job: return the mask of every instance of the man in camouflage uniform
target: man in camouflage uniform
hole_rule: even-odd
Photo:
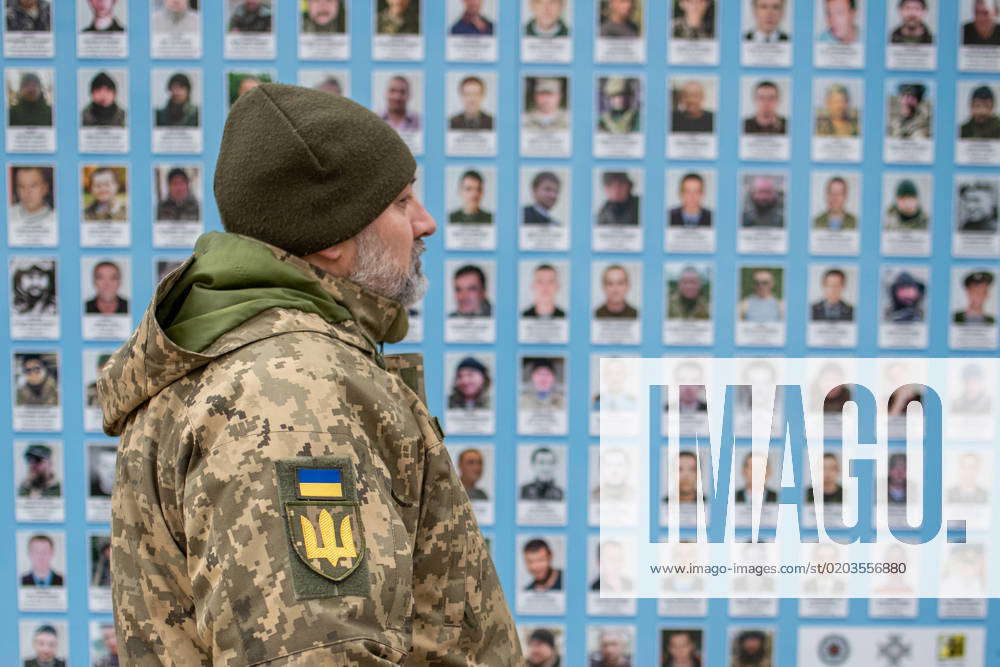
[[[668,319],[699,320],[706,320],[711,318],[710,305],[707,295],[704,291],[701,273],[693,266],[687,266],[681,272],[678,278],[676,290],[671,290],[668,303]]]
[[[16,406],[59,406],[59,392],[58,385],[49,368],[42,356],[28,353],[21,361],[22,373],[25,380],[24,384],[18,387],[16,394]]]
[[[32,443],[26,449],[24,455],[25,462],[27,466],[27,475],[18,488],[17,496],[21,498],[61,498],[61,484],[52,468],[52,451],[49,446],[41,443]]]
[[[407,0],[385,0],[385,6],[377,15],[377,35],[401,35],[420,34],[420,22],[419,1]]]
[[[907,178],[900,181],[897,187],[894,201],[887,210],[884,227],[885,230],[927,230],[930,222],[927,212],[922,208],[916,183],[912,180]]]
[[[929,139],[931,135],[931,115],[929,103],[924,100],[927,90],[923,84],[913,83],[899,85],[897,97],[892,98],[890,105],[890,117],[888,127],[888,137],[899,139],[914,139],[918,138]]]
[[[48,0],[8,0],[6,11],[6,24],[8,32],[46,32],[51,30],[51,7]]]
[[[529,380],[528,385],[521,393],[519,400],[519,410],[523,412],[531,412],[538,411],[550,413],[565,410],[564,392],[558,387],[558,380],[553,364],[550,359],[542,358],[533,361],[530,365]]]
[[[635,104],[634,92],[630,80],[623,77],[608,77],[604,82],[602,92],[606,108],[600,113],[598,123],[598,131],[614,134],[625,134],[639,131],[639,110]]]
[[[425,289],[418,256],[436,224],[411,192],[416,162],[397,134],[370,112],[345,98],[294,86],[264,83],[236,101],[227,120],[215,174],[215,195],[227,233],[211,232],[198,239],[193,256],[162,281],[138,329],[104,368],[99,383],[106,434],[121,436],[112,507],[113,597],[121,663],[131,665],[516,665],[521,661],[516,632],[489,553],[443,443],[441,429],[425,404],[420,355],[382,356],[382,343],[400,341],[407,331],[407,308]]]

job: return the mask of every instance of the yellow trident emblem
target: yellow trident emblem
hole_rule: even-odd
[[[350,516],[344,516],[340,524],[340,541],[343,546],[337,546],[335,521],[326,509],[320,511],[318,519],[322,546],[318,544],[315,530],[311,522],[304,516],[299,516],[301,524],[304,545],[307,558],[312,559],[326,558],[335,568],[341,559],[351,559],[357,557],[350,520]]]

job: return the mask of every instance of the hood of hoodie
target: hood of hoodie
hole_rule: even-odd
[[[335,337],[370,354],[381,364],[380,343],[401,341],[408,329],[407,310],[397,302],[372,293],[345,278],[334,276],[296,256],[257,239],[231,233],[210,232],[199,237],[193,255],[161,281],[137,329],[102,368],[97,385],[106,434],[119,436],[131,414],[170,384],[227,353],[258,340],[285,333],[311,331]]]

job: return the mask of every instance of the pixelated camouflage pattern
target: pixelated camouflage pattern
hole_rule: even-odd
[[[59,394],[58,385],[55,379],[50,375],[45,378],[40,390],[36,391],[26,384],[18,387],[16,394],[16,405],[21,406],[59,406]]]
[[[272,247],[276,256],[316,275],[331,294],[351,311],[355,319],[331,325],[317,315],[281,308],[266,310],[219,338],[200,354],[181,349],[167,339],[155,318],[155,308],[191,259],[162,281],[138,329],[105,366],[98,382],[106,434],[121,436],[112,505],[113,602],[122,665],[514,665],[523,662],[511,614],[482,536],[442,440],[440,428],[423,401],[420,355],[383,358],[374,344],[402,338],[406,331],[405,309]],[[291,551],[276,479],[276,460],[316,456],[345,458],[352,464],[364,538],[364,582],[353,581],[362,571],[298,598],[290,576]]]

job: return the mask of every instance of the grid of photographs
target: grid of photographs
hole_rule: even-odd
[[[633,544],[598,539],[599,506],[624,500],[628,487],[598,489],[598,470],[626,475],[627,451],[597,452],[598,411],[627,411],[637,397],[597,391],[599,357],[742,355],[796,356],[995,355],[1000,347],[1000,3],[995,0],[360,0],[59,0],[6,0],[3,33],[4,262],[7,268],[7,387],[11,416],[0,429],[13,465],[1,528],[10,535],[6,575],[18,594],[0,633],[25,664],[118,664],[111,617],[109,523],[116,441],[104,437],[96,380],[100,368],[136,325],[158,282],[182,262],[201,233],[221,228],[209,185],[226,110],[246,91],[266,82],[297,83],[364,103],[396,130],[418,158],[418,193],[439,224],[425,259],[433,288],[410,313],[410,332],[399,349],[425,353],[431,409],[442,418],[455,467],[491,547],[530,664],[706,665],[838,664],[839,656],[933,655],[934,665],[985,664],[986,630],[1000,631],[1000,611],[987,605],[926,604],[908,600],[803,600],[792,608],[766,600],[662,599],[650,604],[599,595],[633,585],[622,566]],[[993,491],[976,473],[994,458],[986,443],[971,444],[945,471],[958,499]],[[836,457],[824,462],[823,498],[835,496],[842,470]],[[956,381],[970,390],[995,382],[971,365]],[[970,564],[983,557],[968,548],[946,556]],[[893,626],[865,627],[868,618],[895,619]],[[695,382],[704,369],[678,366]],[[690,452],[673,462],[683,474]],[[747,377],[774,369],[748,366]],[[759,464],[743,451],[746,471]],[[817,377],[844,371],[817,367]]]

